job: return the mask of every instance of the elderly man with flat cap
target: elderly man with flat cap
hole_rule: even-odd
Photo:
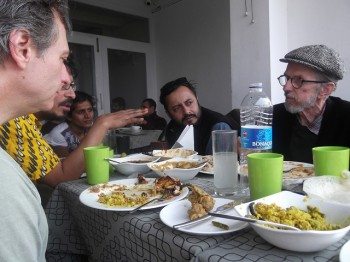
[[[277,78],[283,89],[285,96],[285,103],[274,105],[273,134],[273,151],[283,154],[286,160],[305,162],[312,163],[312,148],[316,146],[334,145],[350,147],[350,102],[341,99],[337,97],[330,96],[337,86],[337,82],[343,78],[344,70],[344,66],[337,52],[330,48],[324,45],[311,45],[298,48],[288,53],[280,61],[288,64],[284,74]]]

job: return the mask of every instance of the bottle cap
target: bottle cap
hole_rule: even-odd
[[[262,88],[263,86],[264,85],[260,82],[258,83],[253,83],[249,85],[249,88]]]

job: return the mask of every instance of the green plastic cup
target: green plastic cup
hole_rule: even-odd
[[[313,155],[313,162],[316,176],[327,175],[340,176],[343,171],[349,170],[349,148],[345,147],[337,146],[324,146],[320,147],[316,147],[312,149]]]
[[[87,180],[88,184],[93,185],[104,183],[109,181],[109,163],[107,159],[110,155],[110,148],[107,146],[95,146],[84,148],[85,170],[86,168]]]
[[[272,194],[280,192],[282,190],[283,168],[283,155],[274,153],[252,153],[247,155],[248,165],[248,178],[249,182],[250,196],[251,200],[258,199]]]
[[[109,149],[109,157],[112,158],[114,157],[114,150],[110,148]],[[113,174],[114,170],[114,169],[113,165],[109,164],[109,173],[112,174]]]

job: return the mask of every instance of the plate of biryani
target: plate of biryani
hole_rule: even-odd
[[[85,205],[93,208],[112,211],[130,211],[143,204],[150,201],[155,198],[160,198],[160,200],[151,203],[141,208],[140,210],[152,209],[161,207],[182,199],[186,197],[189,191],[187,187],[183,187],[183,185],[179,180],[170,177],[150,178],[146,178],[141,175],[138,178],[117,180],[106,183],[95,185],[88,188],[81,193],[79,199]]]

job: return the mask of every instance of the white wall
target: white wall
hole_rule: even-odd
[[[345,62],[347,72],[345,75],[343,80],[339,82],[338,87],[334,95],[338,96],[346,100],[350,100],[350,21],[350,1],[346,0],[288,0],[288,49],[291,50],[304,45],[315,44],[324,44],[337,50]]]
[[[277,78],[284,73],[285,69],[285,64],[280,62],[279,59],[283,57],[287,53],[288,49],[288,37],[286,27],[287,29],[287,19],[288,15],[287,8],[287,0],[270,0],[269,9],[269,34],[270,48],[270,67],[271,99],[273,104],[284,102],[285,99],[283,90],[278,82]]]
[[[245,16],[245,1],[230,0],[231,32],[231,59],[232,91],[232,108],[236,108],[240,106],[241,102],[248,91],[249,84],[258,82],[262,82],[266,93],[270,96],[270,59],[269,36],[269,1],[265,0],[253,1],[253,10],[255,23],[251,23],[252,17],[252,10],[250,5],[250,1],[247,1],[248,7],[248,16]]]
[[[230,36],[229,0],[221,0],[218,2],[210,0],[184,0],[154,14],[155,36],[156,40],[155,45],[157,66],[158,86],[159,89],[167,82],[179,77],[185,76],[196,83],[200,103],[204,106],[222,113],[227,113],[231,108],[231,93]]]
[[[244,17],[244,1],[231,0],[231,32],[232,102],[233,107],[237,107],[244,96],[246,87],[250,82],[259,81],[263,82],[267,92],[271,97],[274,104],[285,101],[283,92],[276,78],[284,72],[286,64],[278,61],[288,52],[303,45],[316,44],[326,44],[339,52],[345,63],[347,71],[343,80],[339,82],[335,95],[350,101],[350,93],[347,89],[350,85],[350,7],[350,0],[267,0],[253,1],[255,24],[249,24],[251,17],[250,1],[248,1],[248,17]]]
[[[225,113],[232,108],[238,107],[245,94],[250,83],[259,81],[263,83],[274,104],[284,101],[283,92],[276,79],[285,69],[285,64],[277,60],[282,57],[290,50],[304,45],[323,43],[337,50],[341,55],[348,71],[343,80],[339,82],[338,88],[334,95],[350,100],[350,92],[346,90],[350,85],[350,0],[265,0],[253,1],[255,24],[250,24],[251,6],[248,0],[248,17],[244,16],[244,0],[203,0],[161,1],[176,3],[153,14],[150,13],[151,9],[145,6],[143,0],[99,0],[98,5],[120,11],[151,18],[151,40],[155,47],[157,71],[157,86],[152,87],[152,97],[159,97],[159,88],[165,83],[177,77],[186,76],[198,84],[198,92],[200,101],[203,105],[220,112]],[[77,0],[91,4],[96,4],[96,0]]]

